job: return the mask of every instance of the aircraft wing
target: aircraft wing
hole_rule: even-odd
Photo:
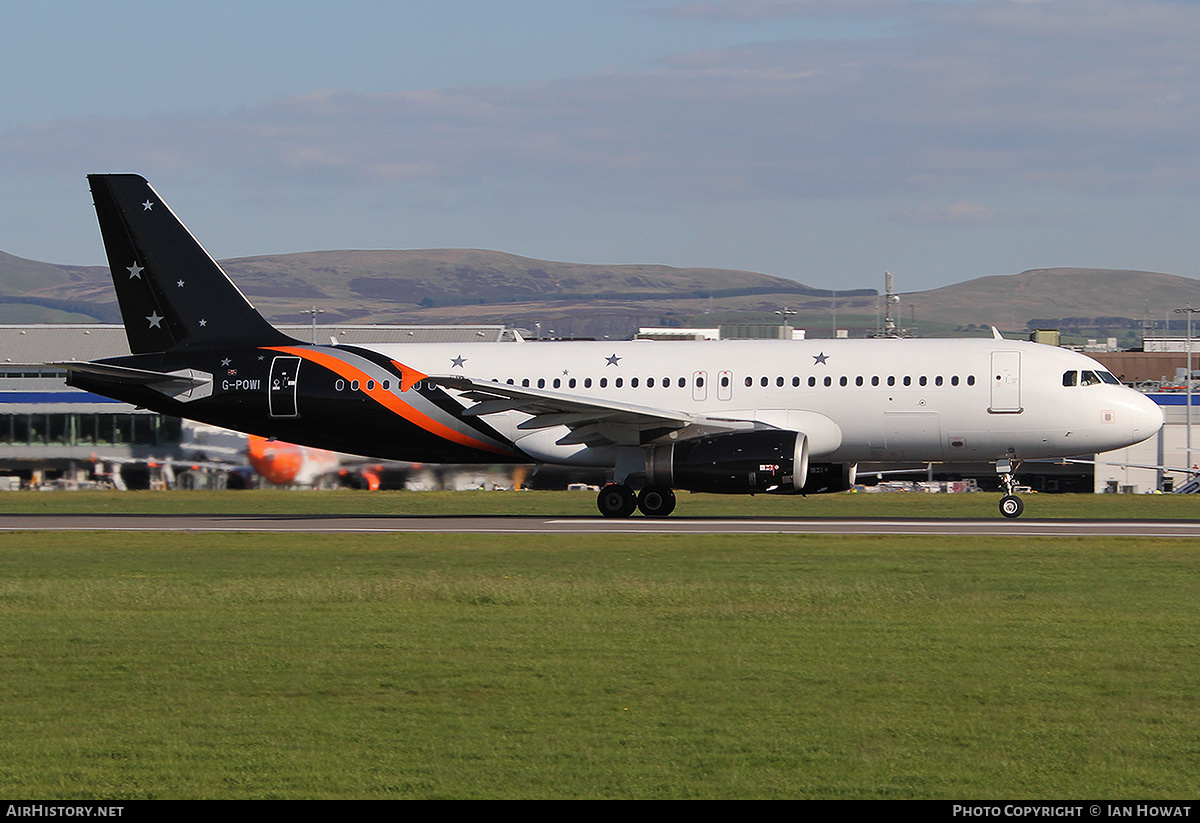
[[[761,427],[753,421],[713,417],[653,407],[643,406],[473,379],[460,376],[431,376],[424,381],[457,392],[459,397],[475,403],[463,411],[467,416],[483,416],[515,410],[532,416],[519,424],[517,429],[530,431],[565,425],[571,432],[556,442],[561,445],[584,444],[589,446],[610,445],[643,445],[674,433],[674,439],[686,439],[714,433],[750,430]]]

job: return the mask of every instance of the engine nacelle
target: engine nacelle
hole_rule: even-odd
[[[646,479],[648,484],[692,491],[720,493],[795,493],[802,490],[808,479],[808,441],[805,434],[791,431],[765,430],[716,435],[650,447],[646,459]]]
[[[832,493],[846,491],[854,487],[856,483],[857,464],[809,463],[806,481],[799,490],[800,494],[813,494]]]

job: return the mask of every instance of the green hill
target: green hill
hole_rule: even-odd
[[[539,260],[486,250],[342,250],[237,258],[221,263],[244,293],[273,322],[307,322],[312,307],[322,310],[321,323],[504,323],[560,336],[627,337],[643,325],[714,325],[724,322],[774,322],[783,308],[799,313],[793,323],[819,337],[829,335],[835,323],[856,336],[875,327],[882,307],[876,290],[868,288],[830,292],[787,279],[750,272],[651,265],[588,265]],[[1200,281],[1163,273],[1101,269],[1055,268],[983,277],[939,289],[902,294],[898,312],[905,326],[914,315],[924,333],[956,333],[993,324],[1012,333],[1039,326],[1069,329],[1080,335],[1137,337],[1144,318],[1160,321],[1188,302],[1200,307]],[[0,319],[26,317],[32,322],[120,322],[107,268],[57,266],[0,253]]]

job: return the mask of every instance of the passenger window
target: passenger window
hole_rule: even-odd
[[[614,380],[614,385],[617,389],[623,387],[623,378],[619,377]]]
[[[637,377],[633,377],[630,382],[631,388],[637,388],[639,384],[639,380]]]
[[[816,379],[815,376],[810,376],[808,379],[808,386],[811,387],[815,387],[816,383]]]
[[[784,386],[784,377],[780,376],[776,378],[776,383],[777,387],[781,387]]]
[[[799,387],[800,385],[800,379],[797,375],[792,378],[792,386],[795,387]]]
[[[760,385],[765,388],[768,384],[768,377],[764,376],[760,378]]]
[[[589,377],[584,379],[584,387],[588,389],[592,388],[592,378]]]
[[[606,388],[607,386],[607,378],[602,377],[599,381],[599,387],[602,388]]]

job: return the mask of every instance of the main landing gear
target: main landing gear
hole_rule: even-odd
[[[1005,495],[1000,499],[999,504],[1000,513],[1006,518],[1013,519],[1021,516],[1024,509],[1023,501],[1013,493],[1016,486],[1015,469],[1020,464],[1014,465],[1012,459],[997,460],[996,467],[1005,490]]]
[[[647,486],[637,493],[627,485],[613,483],[605,486],[599,493],[597,500],[597,506],[602,515],[614,518],[631,516],[636,508],[648,517],[666,517],[674,510],[676,503],[675,493],[669,488],[664,486]]]

